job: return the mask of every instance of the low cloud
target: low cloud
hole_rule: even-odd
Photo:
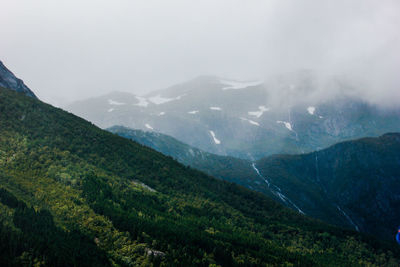
[[[29,85],[41,98],[54,104],[59,104],[116,90],[142,94],[193,78],[199,75],[214,75],[237,79],[266,79],[275,75],[307,69],[315,73],[321,90],[326,87],[325,95],[330,95],[344,88],[327,87],[333,77],[340,77],[363,98],[371,102],[386,105],[398,105],[396,100],[400,98],[400,54],[399,49],[400,5],[398,1],[349,0],[326,1],[322,0],[282,1],[275,0],[269,1],[210,0],[198,1],[175,0],[165,1],[158,0],[134,1],[123,0],[57,1],[40,0],[36,1],[18,1],[6,0],[0,12],[1,55],[3,62]]]

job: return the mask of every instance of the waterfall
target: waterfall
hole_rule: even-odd
[[[266,183],[271,192],[280,198],[283,202],[292,206],[300,213],[302,214],[306,214],[295,204],[286,196],[282,193],[280,188],[278,186],[271,184],[271,183],[266,177],[262,176],[260,172],[256,166],[254,162],[252,163],[252,167],[260,178]]]

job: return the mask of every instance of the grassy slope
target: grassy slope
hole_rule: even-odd
[[[365,264],[384,265],[399,265],[398,248],[393,244],[385,244],[351,231],[341,230],[307,218],[283,207],[267,197],[230,183],[217,180],[198,171],[189,168],[153,150],[102,130],[83,120],[61,110],[9,90],[0,88],[0,190],[1,247],[3,265],[34,263],[52,265],[112,265],[156,264],[179,265],[201,265],[218,264],[227,266],[240,265],[302,265],[337,266]],[[81,256],[85,251],[90,251],[92,257]],[[157,256],[155,250],[164,252],[165,256]]]

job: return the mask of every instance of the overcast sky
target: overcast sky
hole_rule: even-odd
[[[400,1],[394,0],[291,0],[240,0],[158,0],[67,0],[2,0],[0,12],[0,59],[43,100],[58,105],[62,105],[74,100],[99,95],[116,90],[141,94],[187,80],[200,75],[213,75],[244,80],[263,79],[269,75],[304,68],[314,69],[322,73],[345,73],[362,84],[365,95],[383,102],[395,102],[396,97],[400,98]]]

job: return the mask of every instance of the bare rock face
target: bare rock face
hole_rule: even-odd
[[[0,61],[0,86],[6,88],[19,92],[23,93],[30,97],[37,98],[33,92],[26,86],[22,80],[18,78]]]

